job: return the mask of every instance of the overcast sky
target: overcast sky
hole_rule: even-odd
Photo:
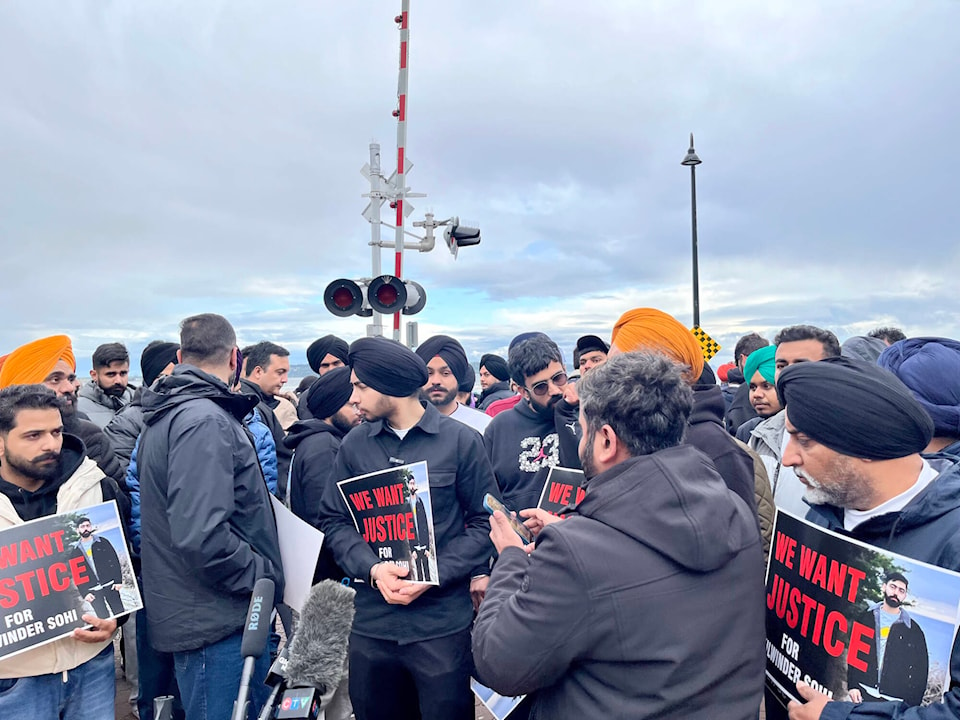
[[[415,165],[407,185],[429,196],[415,201],[414,220],[428,210],[480,223],[484,241],[453,259],[441,242],[433,253],[405,255],[406,274],[426,287],[429,303],[418,319],[421,340],[441,330],[460,338],[474,361],[485,351],[503,351],[513,334],[535,328],[549,333],[569,352],[579,334],[607,336],[622,311],[654,305],[691,324],[690,171],[680,165],[693,130],[702,164],[697,171],[702,326],[725,346],[718,360],[729,360],[736,337],[753,329],[771,337],[780,327],[804,321],[833,329],[843,339],[884,323],[902,326],[909,335],[960,335],[958,195],[960,91],[960,3],[955,0],[635,2],[412,0],[408,155]],[[0,4],[0,241],[3,255],[1,353],[44,334],[69,333],[83,370],[100,342],[124,341],[135,355],[151,338],[176,339],[178,320],[195,312],[218,311],[233,321],[242,344],[267,338],[288,345],[296,363],[319,334],[361,337],[367,320],[334,318],[323,308],[322,291],[333,278],[370,276],[370,225],[361,217],[368,185],[359,172],[374,138],[382,144],[385,172],[395,169],[398,0],[336,3],[301,0],[12,0]]]

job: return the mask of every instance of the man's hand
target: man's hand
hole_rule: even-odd
[[[563,518],[552,514],[540,508],[530,508],[519,511],[519,515],[524,519],[524,525],[537,537],[543,528],[555,522],[560,522]]]
[[[862,692],[858,689],[849,689],[849,701],[856,703],[862,703]]]
[[[409,574],[409,568],[402,568],[392,563],[382,562],[373,566],[371,573],[371,578],[376,581],[376,585],[387,603],[405,605],[409,604],[432,586],[425,584],[413,583],[402,579]]]
[[[81,629],[75,629],[72,634],[75,639],[82,642],[91,643],[99,643],[110,639],[117,628],[117,621],[114,619],[100,619],[94,615],[86,614],[81,617],[83,621],[92,626],[91,630]]]
[[[807,684],[799,681],[796,685],[797,693],[805,700],[805,704],[801,704],[795,701],[791,701],[788,705],[788,713],[790,720],[818,720],[825,706],[830,700],[827,696],[815,690]]]
[[[486,590],[489,583],[489,576],[484,575],[476,577],[471,580],[469,588],[474,610],[477,611],[485,596]]]
[[[285,390],[280,393],[274,397],[282,397],[291,402],[294,406],[298,406],[299,399],[294,392],[289,390]]]
[[[95,599],[95,597],[92,593],[88,593],[84,598],[84,601],[88,603],[92,603]]]
[[[496,548],[498,553],[502,553],[506,547],[516,547],[524,550],[524,543],[511,526],[506,516],[500,511],[496,511],[490,518],[491,533],[488,535]]]
[[[579,404],[579,396],[576,382],[569,382],[564,386],[563,393],[563,399],[569,404],[575,406]]]

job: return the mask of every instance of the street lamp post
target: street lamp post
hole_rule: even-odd
[[[690,133],[690,148],[681,164],[690,167],[691,175],[691,201],[692,223],[692,264],[693,286],[693,327],[700,327],[699,290],[698,254],[697,218],[695,168],[702,162],[695,151],[693,133]]]

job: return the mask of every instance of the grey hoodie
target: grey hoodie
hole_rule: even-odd
[[[646,456],[629,459],[588,481],[586,495],[571,516],[542,530],[532,555],[507,547],[496,564],[473,630],[473,648],[478,678],[501,694],[533,693],[531,718],[755,718],[762,693],[764,667],[763,570],[755,516],[741,498],[727,488],[707,457],[691,446],[679,446]]]

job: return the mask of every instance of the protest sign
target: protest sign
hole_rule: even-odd
[[[116,503],[112,501],[74,511],[45,517],[0,530],[0,657],[8,657],[71,634],[74,629],[88,627],[81,617],[87,613],[104,619],[118,617],[142,608],[142,601],[134,577]]]
[[[522,702],[526,695],[514,696],[504,696],[497,693],[490,688],[482,684],[474,678],[471,678],[471,688],[476,696],[493,716],[497,720],[504,720]]]
[[[778,510],[767,574],[766,671],[768,687],[782,704],[797,698],[796,683],[801,680],[834,700],[859,702],[901,700],[914,707],[940,701],[948,685],[950,657],[960,614],[960,574],[841,536]]]
[[[425,461],[363,475],[338,482],[338,486],[358,530],[380,559],[410,569],[406,580],[439,586],[434,529],[427,466]]]
[[[584,480],[584,473],[580,470],[558,467],[552,467],[549,471],[537,507],[557,515],[576,506],[585,495]]]
[[[291,608],[301,608],[306,600],[312,586],[315,572],[324,537],[323,533],[298,517],[272,494],[270,497],[275,516],[283,571],[285,580],[283,602]]]

